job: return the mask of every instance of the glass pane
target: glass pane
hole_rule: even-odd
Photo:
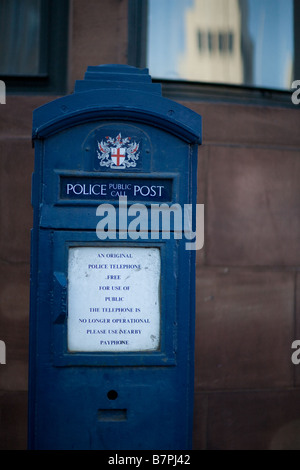
[[[281,89],[290,89],[293,78],[294,52],[293,0],[148,0],[149,4],[148,21],[147,64],[153,77],[160,78],[240,85]]]
[[[115,247],[74,247],[69,249],[68,278],[68,351],[103,352],[153,351],[159,349],[160,343],[160,277],[161,267],[160,250],[157,248]]]
[[[0,0],[0,75],[36,75],[42,72],[40,65],[40,44],[41,22],[41,0]]]

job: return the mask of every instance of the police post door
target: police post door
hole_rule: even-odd
[[[201,141],[201,117],[187,108],[162,97],[160,84],[153,84],[147,70],[127,66],[111,65],[88,67],[84,80],[76,82],[74,94],[53,101],[35,110],[33,118],[33,138],[35,149],[35,167],[32,183],[32,200],[34,219],[32,234],[31,279],[29,413],[29,449],[190,449],[192,436],[194,339],[195,251],[187,248],[188,241],[184,207],[196,207],[197,148]]]

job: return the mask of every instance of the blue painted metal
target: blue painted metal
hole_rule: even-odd
[[[195,252],[185,250],[186,239],[165,238],[160,232],[157,239],[144,239],[132,240],[131,237],[100,241],[96,234],[97,217],[96,208],[100,203],[107,202],[118,209],[117,194],[108,191],[110,185],[128,186],[128,204],[139,202],[145,204],[150,212],[152,203],[163,202],[196,205],[197,148],[201,141],[201,117],[190,110],[161,96],[160,85],[152,83],[147,69],[140,70],[129,66],[109,65],[88,68],[84,80],[76,82],[75,91],[72,95],[58,99],[35,110],[33,117],[33,139],[35,147],[35,168],[32,181],[32,201],[34,216],[31,244],[31,301],[30,324],[29,415],[29,449],[107,449],[111,450],[150,449],[178,450],[190,449],[192,444],[195,290]],[[87,353],[83,352],[69,353],[67,346],[68,287],[68,249],[75,246],[158,247],[161,255],[161,343],[158,351],[150,352]],[[140,158],[137,166],[120,170],[100,166],[97,154],[97,143],[105,134],[116,137],[120,133],[133,136],[140,142]],[[100,191],[102,185],[107,197],[88,194],[93,184]],[[76,186],[76,193],[69,194],[67,184]],[[132,185],[143,187],[143,192],[134,191]]]

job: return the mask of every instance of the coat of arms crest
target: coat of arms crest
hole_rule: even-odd
[[[100,166],[109,167],[113,169],[123,169],[133,167],[135,167],[139,158],[140,153],[138,152],[139,148],[139,144],[135,142],[136,141],[131,142],[132,138],[128,137],[122,138],[121,133],[119,133],[115,139],[106,135],[105,140],[101,140],[98,144],[97,156],[100,161]]]

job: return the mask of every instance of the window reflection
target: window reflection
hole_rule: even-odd
[[[7,75],[36,75],[42,72],[40,60],[41,10],[41,0],[0,0],[0,74]]]
[[[289,89],[293,80],[294,46],[293,13],[293,0],[149,0],[148,43],[147,60],[151,75],[158,78],[176,79],[251,86],[284,89]]]

